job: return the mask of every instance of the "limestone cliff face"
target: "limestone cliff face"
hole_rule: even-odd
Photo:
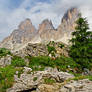
[[[53,26],[52,22],[47,19],[45,20],[40,24],[39,29],[38,31],[41,39],[41,42],[49,41],[53,40],[55,32],[55,28]]]
[[[26,21],[21,22],[21,23],[16,31],[15,29],[11,35],[12,37],[13,35],[12,42],[15,43],[24,43],[30,41],[32,37],[36,32],[36,31],[35,27],[34,27],[29,19],[24,20]]]
[[[55,30],[51,21],[51,20],[46,19],[44,20],[43,20],[41,24],[39,26],[38,31],[36,35],[36,36],[33,37],[31,41],[31,43],[45,43],[45,42],[53,40],[53,39],[55,36],[54,37],[55,33]]]
[[[22,21],[18,27],[18,29],[14,30],[9,37],[5,38],[1,44],[1,48],[2,46],[6,48],[13,49],[17,47],[15,46],[19,46],[18,45],[26,43],[30,41],[35,34],[36,33],[36,29],[35,28],[32,24],[30,20],[31,19],[27,19],[23,21],[23,23]]]
[[[59,41],[60,40],[66,43],[68,43],[68,41],[71,37],[71,33],[74,31],[75,31],[76,22],[75,24],[76,21],[79,17],[79,10],[78,12],[77,8],[72,8],[68,10],[64,15],[61,21],[61,23],[58,28],[57,31],[58,29],[57,33],[58,37],[57,40]]]
[[[61,21],[61,23],[57,29],[55,30],[53,26],[51,21],[48,21],[44,20],[40,26],[39,30],[40,36],[42,42],[47,41],[57,41],[55,42],[60,41],[61,41],[67,44],[68,44],[69,38],[70,40],[72,36],[71,35],[72,32],[75,31],[75,26],[76,26],[75,22],[79,17],[79,10],[78,12],[77,8],[72,8],[68,10],[64,15]]]
[[[39,26],[39,30],[38,31],[40,35],[42,32],[46,32],[48,30],[53,30],[54,28],[52,22],[47,19],[45,19]]]
[[[3,47],[11,49],[22,48],[20,47],[26,46],[24,45],[30,42],[31,43],[44,43],[49,41],[53,41],[58,42],[60,41],[64,43],[68,44],[69,39],[72,37],[71,34],[74,30],[75,32],[75,26],[76,26],[75,22],[79,17],[79,10],[78,12],[77,8],[72,8],[68,10],[64,15],[61,21],[61,23],[56,30],[55,27],[54,29],[52,22],[50,20],[46,19],[39,25],[38,32],[32,24],[33,23],[29,20],[31,19],[26,19],[25,21],[21,22],[19,26],[18,25],[18,29],[14,30],[10,36],[4,39],[2,43],[1,42],[0,47]]]

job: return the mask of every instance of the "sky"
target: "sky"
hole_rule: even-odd
[[[92,28],[92,0],[0,0],[0,41],[9,35],[10,35],[10,34],[15,28],[16,30],[21,21],[25,20],[26,18],[30,18],[33,24],[37,29],[39,25],[43,20],[49,18],[47,19],[51,20],[55,28],[57,28],[59,25],[61,21],[61,19],[66,11],[70,8],[73,7],[78,7],[78,8],[81,12],[84,18],[85,16],[88,20],[89,25],[90,23],[90,31]]]

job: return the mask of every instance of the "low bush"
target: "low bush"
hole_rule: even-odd
[[[13,56],[11,63],[13,66],[18,67],[22,67],[26,65],[26,61],[25,63],[24,59],[22,59],[22,58],[17,56]]]
[[[61,56],[61,57],[56,59],[54,62],[56,67],[61,70],[64,71],[68,70],[69,68],[72,69],[79,67],[78,66],[72,59],[72,58]]]
[[[81,67],[72,60],[72,58],[69,58],[69,57],[64,57],[64,56],[58,57],[59,58],[53,59],[53,58],[51,58],[49,56],[38,56],[38,57],[31,57],[29,58],[29,67],[31,67],[34,70],[44,69],[45,67],[53,67],[54,68],[54,67],[57,67],[57,69],[63,70],[62,71],[66,71],[69,70],[70,71],[72,69],[72,70],[77,68],[78,70],[81,70]],[[69,69],[70,69],[70,70]]]
[[[12,66],[6,66],[8,67],[0,68],[0,92],[6,92],[6,89],[11,87],[13,85],[14,81],[14,75],[16,71],[14,67]]]
[[[53,67],[54,64],[53,63],[50,57],[46,56],[39,56],[37,57],[30,57],[29,59],[30,63],[29,61],[29,67],[30,67],[34,70],[42,70],[47,66]]]
[[[56,52],[56,50],[54,46],[49,46],[48,44],[47,49],[48,47],[48,52],[50,53],[53,52],[51,51]]]
[[[12,87],[14,83],[14,75],[16,72],[17,70],[18,72],[18,77],[20,77],[20,76],[23,72],[23,68],[19,68],[21,67],[17,68],[16,67],[9,65],[11,66],[7,66],[3,68],[0,68],[0,92],[6,92],[7,89]]]
[[[4,48],[0,48],[0,57],[5,56],[9,54],[10,56],[11,53],[8,49]]]

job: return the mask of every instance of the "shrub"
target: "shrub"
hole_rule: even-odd
[[[58,58],[55,60],[54,61],[56,67],[61,70],[64,71],[68,70],[68,68],[74,69],[78,67],[79,66],[75,63],[77,62],[74,62],[72,58],[68,57],[60,56],[62,57]],[[79,70],[80,70],[80,69],[79,68]]]
[[[29,62],[30,60],[29,64],[29,68],[30,67],[34,70],[42,70],[46,67],[54,67],[52,68],[56,67],[61,70],[63,71],[67,71],[70,67],[70,69],[75,69],[75,68],[79,71],[81,71],[81,67],[77,64],[76,65],[76,61],[75,63],[72,58],[68,57],[66,57],[62,56],[55,59],[53,59],[47,56],[39,56],[41,57],[37,56],[39,57],[30,57]]]
[[[29,61],[29,67],[30,67],[34,70],[42,70],[47,66],[53,67],[54,64],[52,63],[54,63],[50,57],[46,56],[40,56],[36,57],[30,57],[29,59],[30,63]]]
[[[18,72],[18,77],[20,77],[20,76],[23,72],[23,68],[14,68],[16,67],[9,65],[11,66],[7,66],[3,68],[0,68],[0,92],[6,92],[6,89],[11,88],[13,86],[14,82],[14,75],[16,72],[17,70]]]
[[[6,66],[8,67],[0,68],[0,92],[6,92],[6,89],[11,87],[13,85],[14,81],[14,75],[16,70],[15,69],[13,66]]]
[[[48,48],[48,52],[51,53],[52,51],[56,52],[56,50],[54,46],[47,46]]]
[[[18,67],[22,67],[26,65],[25,60],[24,62],[24,58],[23,60],[22,58],[17,56],[13,56],[12,61],[11,61],[13,66]]]
[[[8,49],[4,48],[0,48],[0,57],[5,56],[9,54],[10,56],[11,53]]]

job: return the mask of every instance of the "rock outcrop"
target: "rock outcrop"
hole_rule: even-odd
[[[54,30],[54,28],[52,22],[47,19],[45,19],[39,26],[38,33],[41,34],[43,32],[45,32],[49,30]]]
[[[38,92],[92,92],[92,81],[87,80],[89,79],[84,79],[82,80],[75,81],[71,80],[70,82],[66,83],[67,84],[61,83],[62,84],[58,83],[53,85],[42,84],[38,86],[38,90],[35,91]]]
[[[49,41],[53,41],[58,42],[60,41],[65,43],[68,44],[69,38],[70,40],[72,36],[71,35],[72,32],[75,31],[75,26],[76,26],[75,22],[79,17],[79,10],[78,12],[77,8],[72,8],[70,9],[65,13],[63,18],[62,19],[61,23],[57,29],[54,28],[52,22],[47,19],[42,22],[39,26],[38,31],[36,31],[35,27],[34,27],[29,19],[27,19],[20,24],[17,30],[14,30],[11,35],[4,40],[0,45],[0,47],[6,47],[6,48],[14,50],[23,48],[23,47],[28,44],[27,43],[31,42],[29,43],[45,43]]]
[[[59,92],[92,92],[92,81],[87,80],[89,79],[84,79],[82,80],[74,81],[72,80],[66,84],[62,87],[61,88]]]
[[[45,56],[56,57],[60,57],[62,55],[66,57],[70,56],[68,54],[68,46],[67,45],[62,43],[63,42],[55,42],[53,43],[52,41],[47,44],[38,43],[32,44],[34,43],[28,43],[28,45],[24,48],[18,51],[14,52],[14,54],[24,58],[26,56],[34,56],[32,57],[39,56]],[[55,49],[54,53],[53,51],[49,53],[48,48],[48,46],[56,48]],[[52,55],[53,53],[54,55],[55,56]],[[63,48],[62,46],[63,44]]]
[[[25,67],[23,71],[25,72],[19,76],[21,77],[18,77],[17,73],[14,77],[15,78],[15,82],[13,86],[11,88],[7,89],[7,92],[92,92],[92,81],[88,80],[89,79],[77,80],[71,80],[75,77],[73,75],[65,72],[59,71],[55,68],[54,69],[49,67],[47,69],[46,67],[44,71],[40,71],[32,72],[32,69],[30,68]],[[50,80],[54,80],[50,85],[50,82],[49,84]],[[48,83],[45,81],[46,79],[49,80]]]
[[[0,58],[0,67],[4,67],[11,64],[12,56],[8,55],[6,56],[4,56]]]
[[[23,92],[21,91],[25,92],[23,91],[27,92],[25,91],[31,92],[35,90],[37,92],[54,92],[52,91],[39,91],[43,89],[41,89],[42,87],[43,82],[44,84],[44,79],[48,78],[51,79],[55,80],[57,82],[61,82],[61,83],[70,78],[73,78],[74,76],[65,72],[60,72],[56,69],[50,68],[48,68],[43,71],[39,71],[32,73],[34,72],[29,73],[31,72],[25,72],[22,74],[21,75],[19,79],[17,74],[16,76],[15,74],[15,83],[12,88],[8,89],[7,92]],[[47,88],[50,87],[49,85]],[[50,89],[45,89],[48,90]],[[29,68],[28,69],[29,71]],[[39,86],[40,85],[42,86]]]

